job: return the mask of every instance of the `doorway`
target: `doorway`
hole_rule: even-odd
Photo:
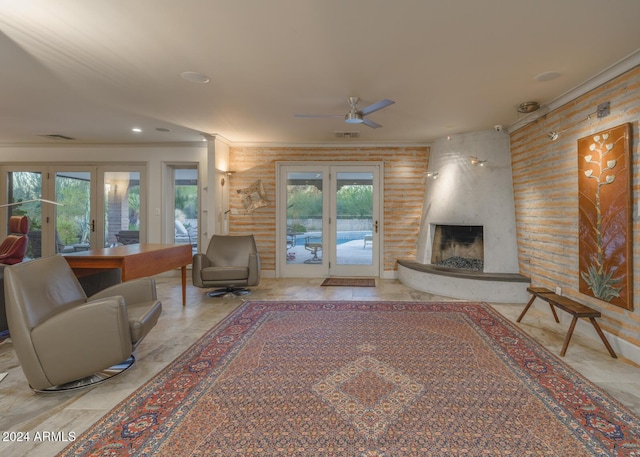
[[[172,244],[191,244],[193,254],[198,253],[199,225],[199,205],[198,164],[192,163],[183,163],[179,164],[166,164],[167,184],[166,193],[166,209],[167,214],[174,217],[168,217],[165,222],[165,242]]]
[[[323,277],[327,276],[376,277],[380,275],[381,229],[381,217],[380,180],[382,163],[335,163],[331,164],[321,163],[283,163],[277,165],[278,188],[277,211],[278,216],[277,233],[277,256],[276,265],[277,275],[281,277]]]

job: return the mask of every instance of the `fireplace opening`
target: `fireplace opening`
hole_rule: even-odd
[[[455,225],[436,225],[435,227],[432,250],[431,264],[450,268],[477,271],[483,271],[484,263],[483,226]]]

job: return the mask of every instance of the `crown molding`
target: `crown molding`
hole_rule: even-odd
[[[301,148],[299,149],[312,148],[346,149],[353,148],[380,148],[391,147],[395,148],[410,147],[430,147],[433,142],[344,142],[329,142],[297,142],[293,143],[279,142],[244,142],[230,143],[230,147],[253,148]]]
[[[55,143],[47,142],[36,142],[14,143],[10,142],[4,143],[0,142],[0,148],[6,149],[13,148],[17,149],[22,148],[62,148],[66,149],[77,148],[152,148],[201,147],[205,147],[204,141],[183,141],[181,142],[153,142],[123,143],[110,143],[88,142],[59,142]]]

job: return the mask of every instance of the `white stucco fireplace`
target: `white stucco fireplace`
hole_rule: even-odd
[[[509,140],[508,133],[491,130],[460,135],[435,141],[431,148],[429,160],[429,170],[437,173],[437,179],[426,178],[424,209],[418,242],[416,259],[411,262],[399,262],[399,277],[402,282],[412,287],[437,294],[459,298],[506,302],[527,302],[528,296],[526,291],[527,279],[519,275]],[[459,268],[441,264],[442,250],[441,226],[450,226],[459,232],[473,230],[454,248],[465,255],[452,255],[468,260],[475,268]],[[470,254],[471,250],[481,249],[481,255]],[[410,264],[419,266],[418,271],[405,266]],[[481,231],[481,243],[476,240]],[[448,239],[444,244],[451,244]]]

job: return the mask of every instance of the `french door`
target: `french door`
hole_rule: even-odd
[[[380,202],[380,180],[382,164],[378,163],[357,164],[343,163],[328,164],[322,163],[284,163],[278,165],[278,191],[277,259],[276,263],[277,275],[282,277],[369,276],[378,277],[380,272],[381,219]]]
[[[111,246],[119,243],[117,235],[124,232],[140,235],[140,221],[144,220],[144,196],[140,184],[144,168],[136,166],[13,166],[0,168],[0,201],[19,204],[7,208],[5,212],[0,212],[0,223],[6,224],[11,215],[27,215],[30,223],[27,258],[36,258],[61,253],[67,253]]]
[[[27,168],[12,167],[11,169],[3,169],[2,178],[6,185],[0,186],[0,202],[17,205],[5,207],[5,211],[0,212],[0,217],[3,227],[7,227],[10,216],[27,216],[29,221],[28,244],[26,258],[37,258],[42,256],[42,250],[43,242],[49,244],[48,233],[42,233],[42,225],[51,220],[53,211],[50,205],[41,200],[46,191],[43,187],[43,183],[46,178],[46,171]],[[53,237],[50,243],[53,244]]]
[[[87,250],[97,247],[96,224],[96,167],[66,166],[64,167],[50,167],[47,173],[51,178],[47,180],[50,187],[48,194],[54,196],[53,200],[62,203],[53,207],[54,247],[55,253],[69,253]]]

